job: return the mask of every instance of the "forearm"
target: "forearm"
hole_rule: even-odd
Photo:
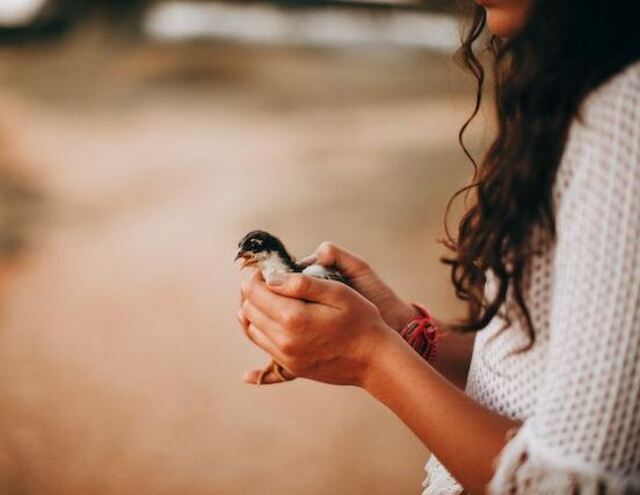
[[[455,385],[461,390],[465,390],[476,334],[474,333],[462,333],[447,329],[444,323],[438,321],[438,326],[442,331],[440,335],[437,352],[434,359],[430,363],[433,368]]]
[[[393,335],[383,346],[383,351],[367,373],[363,386],[375,397],[396,413],[403,421],[438,458],[470,494],[484,493],[485,487],[493,475],[493,462],[505,445],[507,432],[518,423],[507,418],[491,412],[468,397]]]

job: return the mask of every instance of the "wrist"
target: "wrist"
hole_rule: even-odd
[[[403,356],[408,350],[410,354],[415,354],[398,333],[391,328],[387,328],[387,331],[382,335],[373,349],[370,355],[371,356],[362,376],[359,385],[363,389],[367,390],[370,394],[375,395],[375,390],[391,376],[395,362],[398,369],[402,368]]]
[[[414,306],[399,299],[392,312],[387,317],[387,322],[391,328],[393,328],[396,332],[400,332],[411,320],[420,317],[420,314]]]

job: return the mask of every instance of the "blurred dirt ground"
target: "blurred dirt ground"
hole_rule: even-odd
[[[238,238],[249,229],[264,228],[280,235],[299,256],[309,254],[322,240],[331,239],[366,257],[403,296],[427,302],[438,314],[451,314],[454,308],[446,269],[438,263],[444,206],[450,194],[467,180],[470,170],[456,144],[457,130],[471,108],[470,85],[446,57],[426,53],[376,50],[315,51],[208,44],[168,45],[126,42],[97,29],[87,29],[58,44],[1,48],[0,55],[0,115],[5,159],[43,193],[45,207],[25,253],[3,266],[0,336],[0,492],[10,494],[390,494],[417,493],[427,452],[394,416],[359,390],[325,386],[303,381],[270,388],[252,388],[242,383],[242,373],[268,360],[246,341],[234,318],[239,276],[231,261]]]

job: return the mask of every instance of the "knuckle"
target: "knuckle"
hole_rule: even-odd
[[[342,300],[350,295],[352,290],[349,286],[338,282],[333,283],[331,288],[333,292],[333,296],[338,299]]]
[[[249,340],[255,343],[255,335],[254,337],[255,328],[250,324],[246,325],[244,325],[243,328],[245,335]]]
[[[245,297],[249,297],[252,293],[255,283],[253,279],[247,279],[242,282],[242,292]]]
[[[318,251],[320,258],[324,258],[336,261],[340,260],[340,262],[348,265],[352,270],[356,270],[360,272],[372,270],[370,266],[365,260],[330,241],[325,241],[319,246]]]
[[[300,332],[305,330],[307,324],[307,320],[306,319],[305,314],[298,312],[296,315],[295,319],[294,324],[291,329],[294,331]]]
[[[297,311],[291,310],[283,313],[283,322],[285,326],[289,329],[294,329],[300,327],[302,323],[303,319],[302,315]]]
[[[320,244],[320,245],[317,251],[319,255],[323,257],[327,257],[331,255],[337,251],[337,247],[333,242],[329,241],[325,241]]]
[[[363,271],[371,271],[371,268],[368,262],[367,262],[363,259],[358,257],[354,257],[354,263],[358,270]]]
[[[371,271],[371,268],[368,262],[367,262],[362,258],[358,256],[353,254],[349,254],[349,262],[351,266],[355,271],[360,272]]]
[[[289,337],[285,337],[287,338],[283,338],[280,344],[280,348],[283,353],[287,355],[294,355],[296,352],[298,348],[296,343],[295,340]]]
[[[294,278],[293,285],[292,289],[295,294],[302,295],[306,294],[309,289],[311,284],[311,280],[307,277],[303,275]]]
[[[244,318],[248,320],[248,315],[250,314],[251,310],[251,303],[247,300],[246,300],[242,303],[241,308],[241,312],[244,317]]]
[[[246,319],[243,312],[240,310],[238,310],[236,314],[236,318],[240,324],[244,326],[246,322]]]

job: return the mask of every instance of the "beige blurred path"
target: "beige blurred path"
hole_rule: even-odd
[[[455,145],[456,131],[470,107],[469,99],[448,88],[451,66],[435,57],[283,52],[195,47],[175,50],[153,47],[106,48],[94,40],[93,51],[76,41],[41,54],[5,52],[0,55],[0,116],[28,172],[43,186],[51,199],[50,219],[30,252],[4,280],[0,338],[0,491],[13,494],[416,494],[426,452],[398,420],[360,391],[300,381],[280,387],[255,389],[241,383],[243,370],[262,365],[267,358],[247,342],[234,321],[239,276],[231,262],[237,239],[248,229],[261,227],[281,235],[298,255],[309,254],[321,240],[331,239],[365,256],[404,296],[425,301],[442,314],[452,308],[446,271],[437,261],[444,203],[470,172]]]

